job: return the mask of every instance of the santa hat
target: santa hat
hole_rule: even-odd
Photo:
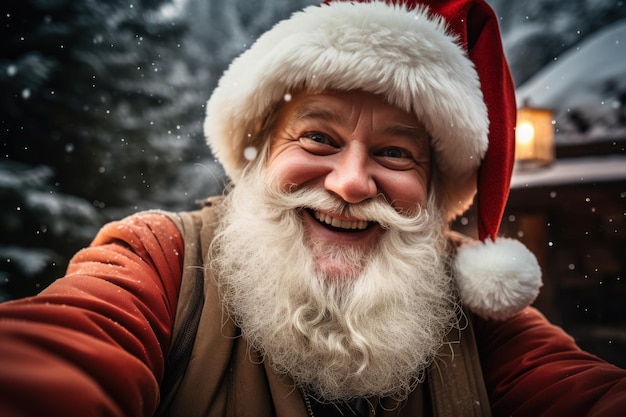
[[[458,248],[455,264],[458,285],[464,305],[483,317],[501,319],[511,316],[535,300],[541,285],[540,269],[534,256],[518,241],[496,237],[507,198],[513,165],[516,110],[515,93],[501,44],[497,20],[491,9],[483,0],[421,1],[389,1],[329,1],[319,6],[310,6],[274,26],[233,62],[225,72],[208,102],[204,127],[209,145],[233,182],[237,183],[248,161],[245,149],[262,147],[258,133],[266,117],[289,92],[305,89],[310,91],[337,90],[359,90],[383,95],[391,104],[415,114],[431,135],[436,168],[438,197],[444,213],[449,221],[464,212],[476,197],[479,241]]]

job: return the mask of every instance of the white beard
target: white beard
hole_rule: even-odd
[[[401,215],[384,202],[374,201],[351,208],[358,217],[371,218],[367,213],[374,213],[386,230],[376,248],[360,253],[342,245],[321,249],[308,244],[300,210],[304,207],[333,211],[344,204],[323,191],[301,190],[292,193],[274,192],[262,176],[248,175],[231,192],[227,198],[225,215],[212,248],[213,263],[228,312],[241,328],[243,337],[266,358],[276,372],[289,375],[295,383],[310,390],[317,396],[329,401],[374,396],[391,396],[399,400],[405,398],[423,378],[425,368],[432,362],[446,335],[456,325],[458,308],[453,281],[446,272],[447,253],[442,221],[433,215],[433,207],[410,216]],[[313,258],[321,254],[320,250],[337,257],[336,261],[349,263],[347,276],[332,277],[317,269]]]

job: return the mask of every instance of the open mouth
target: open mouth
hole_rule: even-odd
[[[351,220],[341,219],[319,211],[310,209],[307,209],[307,212],[321,224],[330,229],[345,232],[358,232],[366,230],[375,225],[375,222],[364,220]]]

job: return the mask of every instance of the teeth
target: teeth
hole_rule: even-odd
[[[314,211],[315,218],[321,222],[332,226],[338,228],[353,230],[363,230],[367,228],[368,222],[364,220],[356,220],[352,221],[348,220],[342,220],[331,216],[325,213],[322,213],[318,211]]]

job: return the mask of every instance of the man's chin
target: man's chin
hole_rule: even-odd
[[[341,284],[353,282],[364,272],[368,258],[372,251],[350,245],[340,244],[334,245],[327,245],[310,248],[312,259],[315,266],[315,273],[326,283]]]
[[[316,269],[319,275],[323,278],[326,283],[343,284],[349,283],[357,280],[359,276],[363,271],[363,267],[361,266],[350,265],[342,261],[325,259],[318,259],[316,262]]]

